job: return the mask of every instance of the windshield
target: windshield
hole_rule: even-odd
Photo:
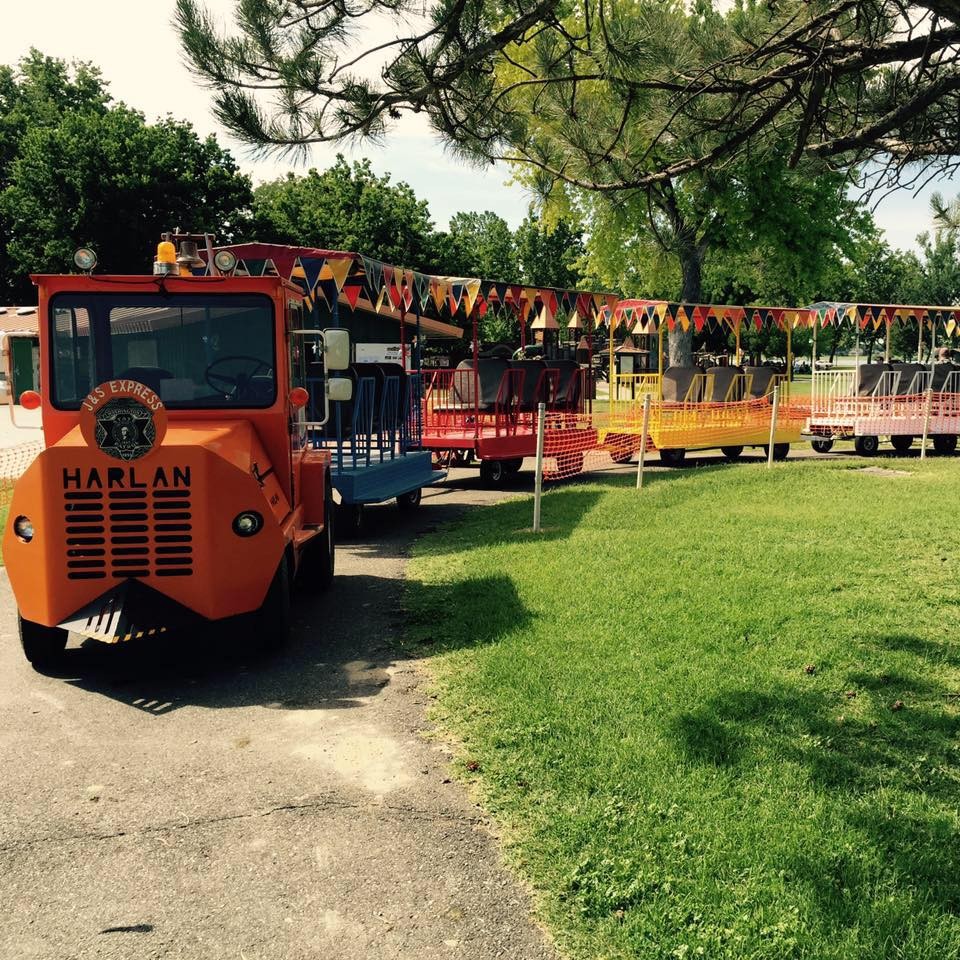
[[[276,397],[273,304],[267,296],[224,294],[188,295],[60,294],[53,298],[50,309],[52,353],[52,396],[55,407],[74,410],[94,387],[110,379],[132,379],[151,387],[170,409],[203,408],[269,407]]]

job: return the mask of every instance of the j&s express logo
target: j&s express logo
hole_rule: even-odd
[[[158,395],[144,384],[130,380],[112,380],[99,385],[81,402],[80,427],[86,443],[112,458],[127,462],[143,458],[161,444],[167,425],[166,411]]]

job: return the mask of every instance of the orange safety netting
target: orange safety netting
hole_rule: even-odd
[[[43,443],[38,441],[19,444],[11,448],[0,449],[0,510],[8,507],[12,497],[13,489],[17,479],[23,474],[35,458],[43,450]]]

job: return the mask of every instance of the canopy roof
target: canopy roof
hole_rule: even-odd
[[[610,312],[602,315],[603,322],[617,325],[622,322],[632,325],[633,332],[647,333],[656,331],[665,323],[670,331],[679,326],[685,331],[692,327],[699,333],[706,327],[711,328],[725,326],[734,331],[745,322],[751,323],[758,329],[772,325],[782,329],[809,326],[812,322],[810,311],[806,308],[775,306],[749,306],[691,303],[656,300],[628,299],[619,301]]]
[[[960,306],[934,306],[928,305],[874,304],[845,302],[823,301],[814,304],[809,308],[820,326],[837,325],[844,322],[855,323],[863,330],[870,326],[876,329],[885,324],[889,325],[895,322],[929,325],[942,324],[948,334],[952,334],[960,322]]]
[[[461,317],[469,317],[476,306],[481,317],[490,310],[509,311],[524,322],[533,315],[550,325],[558,311],[576,312],[582,317],[596,317],[603,308],[612,309],[618,301],[617,295],[548,287],[536,287],[490,280],[436,275],[397,267],[353,252],[263,243],[246,243],[217,248],[231,250],[239,259],[234,275],[276,275],[302,283],[311,296],[321,296],[329,303],[336,299],[354,309],[361,296],[377,311],[392,310],[438,320],[453,320],[461,310]]]

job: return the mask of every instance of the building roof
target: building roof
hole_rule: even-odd
[[[36,306],[0,306],[0,333],[4,334],[17,333],[27,333],[33,335],[39,335],[38,319]]]

